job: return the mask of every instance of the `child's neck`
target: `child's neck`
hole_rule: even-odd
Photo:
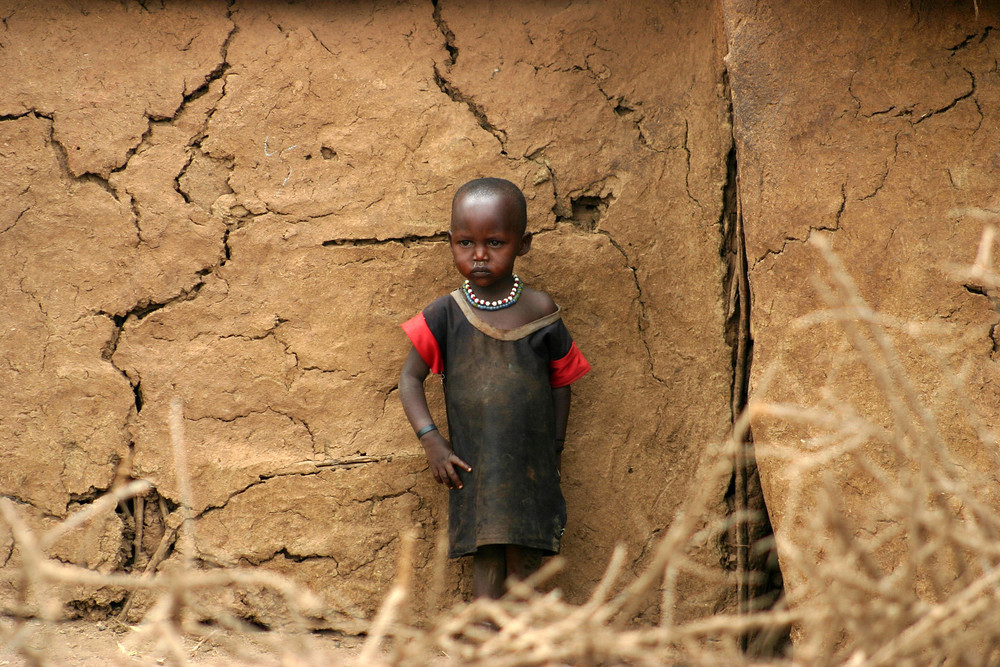
[[[514,284],[514,280],[513,273],[498,280],[489,286],[481,287],[470,282],[470,288],[475,296],[487,301],[501,300],[505,298],[509,295]]]
[[[523,286],[523,282],[520,296],[513,305],[497,310],[487,310],[473,307],[472,310],[478,319],[493,327],[503,330],[513,330],[530,323],[547,314],[539,311],[537,304],[532,303],[538,299],[532,298],[537,294],[535,290]],[[475,293],[482,298],[489,298],[486,294]]]

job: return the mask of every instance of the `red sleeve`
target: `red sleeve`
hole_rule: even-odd
[[[432,373],[439,374],[444,370],[443,361],[438,343],[427,324],[424,314],[421,312],[402,324],[402,328],[411,341],[413,345]]]
[[[592,369],[573,341],[567,354],[561,358],[550,362],[550,385],[555,388],[569,385],[582,377]]]

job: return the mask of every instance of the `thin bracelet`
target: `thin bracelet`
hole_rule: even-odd
[[[437,426],[432,423],[417,431],[416,435],[419,440],[422,436],[432,431],[437,430]]]

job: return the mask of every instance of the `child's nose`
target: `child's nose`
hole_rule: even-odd
[[[486,260],[487,256],[486,247],[481,245],[476,245],[474,248],[473,258],[477,260]]]

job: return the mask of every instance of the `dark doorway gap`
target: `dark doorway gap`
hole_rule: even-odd
[[[726,496],[726,503],[731,516],[740,517],[722,537],[723,566],[735,573],[737,608],[740,615],[773,608],[784,603],[783,578],[778,561],[774,537],[757,468],[752,432],[748,426],[742,437],[742,446],[734,457],[733,474]],[[726,163],[726,179],[723,191],[723,207],[720,217],[722,237],[721,255],[726,267],[723,287],[727,298],[725,338],[732,351],[731,418],[734,428],[748,401],[750,372],[753,356],[753,341],[750,328],[752,303],[739,188],[738,156],[736,138],[732,136]],[[742,640],[742,648],[749,654],[763,657],[783,654],[790,646],[789,628],[749,632]],[[731,128],[733,119],[733,107],[727,72],[723,76]]]

